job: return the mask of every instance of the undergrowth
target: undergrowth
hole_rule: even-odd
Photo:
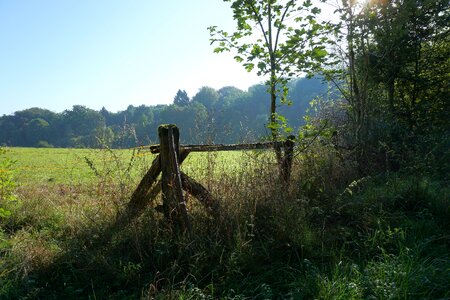
[[[237,157],[240,168],[230,172],[211,154],[195,175],[220,201],[221,216],[213,219],[193,197],[188,198],[193,233],[191,237],[174,237],[162,214],[153,208],[158,205],[159,196],[141,216],[117,231],[110,227],[125,204],[137,182],[125,176],[113,177],[110,169],[121,166],[117,163],[109,168],[89,167],[97,169],[96,180],[78,185],[54,183],[20,186],[13,191],[20,201],[9,207],[10,217],[1,220],[0,241],[0,298],[7,299],[449,299],[450,265],[450,226],[449,189],[445,182],[424,175],[416,176],[399,172],[378,174],[371,177],[357,178],[352,165],[339,159],[329,148],[297,155],[291,186],[287,188],[277,183],[276,168],[266,156],[251,152]],[[129,163],[126,168],[146,168]]]

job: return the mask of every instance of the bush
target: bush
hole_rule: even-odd
[[[0,220],[8,218],[11,214],[9,209],[12,203],[16,202],[17,199],[14,193],[16,186],[16,184],[13,179],[13,167],[15,162],[7,157],[3,157],[0,161]],[[6,154],[6,150],[0,148],[0,155],[2,156]]]

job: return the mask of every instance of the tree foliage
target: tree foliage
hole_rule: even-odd
[[[264,85],[255,85],[247,91],[228,86],[217,90],[210,87],[202,87],[186,105],[173,105],[139,106],[128,106],[126,110],[113,113],[103,107],[99,112],[82,106],[76,106],[61,113],[55,113],[44,109],[32,108],[17,112],[12,115],[0,116],[0,145],[14,146],[55,147],[100,147],[104,145],[117,148],[130,147],[157,142],[156,128],[162,123],[175,123],[180,127],[182,142],[199,143],[210,141],[221,143],[234,143],[250,133],[255,140],[266,133],[265,127],[267,123],[269,107],[269,96]],[[317,95],[324,93],[326,86],[316,79],[312,80],[299,79],[292,82],[291,90],[293,102],[292,109],[281,110],[291,121],[293,126],[298,127],[302,122],[302,117],[310,100]]]
[[[309,74],[318,69],[327,55],[325,44],[327,38],[323,33],[330,28],[327,24],[317,22],[316,16],[321,12],[310,0],[302,1],[291,0],[287,1],[271,0],[223,0],[227,2],[231,2],[236,28],[232,33],[219,29],[215,26],[209,27],[211,38],[211,43],[217,45],[213,52],[220,53],[226,51],[234,51],[236,61],[242,64],[247,71],[256,70],[258,75],[265,77],[266,83],[269,88],[270,100],[269,125],[273,139],[277,139],[280,127],[277,121],[277,105],[281,102],[287,102],[288,88],[286,84],[291,78],[305,72]]]
[[[188,105],[190,100],[188,96],[186,91],[184,90],[178,90],[174,98],[173,104],[180,106],[184,106]]]
[[[343,75],[335,81],[348,105],[348,129],[346,133],[354,145],[358,162],[362,169],[366,169],[369,161],[374,161],[372,155],[390,156],[389,160],[399,161],[408,153],[414,152],[421,148],[431,153],[430,141],[449,130],[448,116],[449,112],[448,98],[450,69],[449,6],[448,1],[410,0],[370,1],[365,6],[348,0],[343,0],[339,11],[343,22],[342,33],[346,43],[341,54],[344,67],[338,74]],[[442,143],[434,141],[435,146]],[[422,144],[420,140],[428,140]]]

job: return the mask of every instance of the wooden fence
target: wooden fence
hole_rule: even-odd
[[[290,177],[293,155],[293,151],[294,143],[292,139],[282,142],[270,142],[249,144],[217,145],[179,145],[179,129],[174,125],[159,125],[158,132],[160,143],[159,145],[150,146],[150,151],[158,154],[152,163],[151,167],[142,179],[133,194],[126,208],[125,212],[118,221],[120,222],[127,221],[138,216],[148,204],[153,199],[161,192],[163,201],[162,210],[165,216],[173,227],[175,231],[183,233],[190,231],[190,225],[186,205],[186,201],[183,191],[189,193],[201,202],[210,214],[217,216],[220,212],[220,206],[218,201],[198,182],[181,171],[180,166],[187,157],[190,152],[244,150],[267,149],[276,148],[274,149],[284,150],[282,158],[279,162],[281,172],[280,176],[284,182],[288,182]],[[161,180],[157,182],[159,174],[161,174]]]

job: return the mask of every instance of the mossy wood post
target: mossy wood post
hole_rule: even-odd
[[[180,168],[179,167],[179,129],[173,124],[159,126],[158,131],[161,149],[160,156],[161,172],[162,170],[161,184],[163,203],[163,207],[165,216],[178,232],[184,233],[190,231],[190,225],[187,212],[186,203],[183,195]]]
[[[294,154],[294,147],[295,143],[294,141],[295,137],[290,135],[284,143],[284,155],[282,160],[281,171],[281,176],[283,180],[284,184],[288,184],[290,179],[291,173]]]

